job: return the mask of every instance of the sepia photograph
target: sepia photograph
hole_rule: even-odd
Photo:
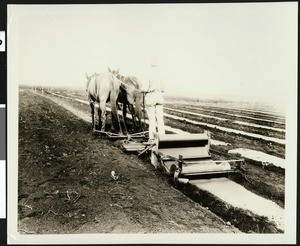
[[[7,244],[86,243],[108,244],[125,243],[175,243],[218,244],[222,243],[259,244],[296,243],[297,135],[298,2],[258,2],[253,3],[141,4],[61,4],[7,5],[7,42],[8,92],[7,96],[8,210]]]

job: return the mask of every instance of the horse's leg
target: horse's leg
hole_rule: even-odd
[[[127,103],[125,99],[124,98],[123,105],[123,110],[122,108],[123,115],[123,119],[125,131],[126,134],[128,132],[127,127],[127,116],[126,118],[127,112]]]
[[[102,111],[99,103],[98,112],[98,121],[99,119],[98,124],[100,130],[102,127],[102,118],[101,120],[102,115]]]
[[[143,131],[144,131],[144,129],[142,121],[142,115],[141,111],[136,109],[137,112],[136,113],[139,125],[140,130]]]
[[[138,122],[137,123],[139,129],[137,130],[144,131],[144,125],[142,121],[143,113],[145,114],[145,112],[143,112],[144,104],[144,92],[143,94],[139,93],[137,93],[135,99],[135,115]]]
[[[132,119],[132,131],[134,132],[136,128],[135,117],[135,110],[132,104],[129,103],[128,106],[130,113],[131,111]]]
[[[94,103],[92,102],[90,102],[91,111],[92,119],[92,123],[93,129],[95,129],[94,114]]]
[[[100,101],[100,105],[101,117],[101,122],[102,126],[101,127],[101,131],[105,131],[106,119],[106,100],[102,100],[104,101]]]
[[[135,114],[138,122],[139,130],[144,131],[143,125],[142,122],[142,113],[141,106],[139,102],[140,101],[136,101],[135,106]]]
[[[119,133],[122,133],[122,130],[118,114],[117,109],[116,100],[114,100],[114,96],[112,99],[111,97],[111,111],[114,116],[117,120],[119,127]]]
[[[115,131],[116,127],[116,122],[117,120],[113,111],[112,109],[111,111],[111,131]]]

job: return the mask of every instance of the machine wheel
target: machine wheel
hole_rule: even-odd
[[[178,180],[179,176],[180,173],[178,169],[174,172],[174,179],[173,177],[174,185],[177,187],[179,184]]]
[[[170,173],[171,175],[175,173],[175,172],[178,168],[174,163],[170,168]]]

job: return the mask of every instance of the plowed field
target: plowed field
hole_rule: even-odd
[[[229,225],[209,210],[188,198],[182,193],[169,184],[168,179],[149,164],[147,160],[142,160],[134,155],[126,155],[119,147],[120,143],[102,139],[92,133],[90,125],[50,100],[29,91],[21,91],[19,109],[19,190],[18,194],[19,202],[19,229],[21,233],[38,234],[77,233],[235,233],[240,231],[234,227]],[[111,176],[111,171],[115,171],[119,178],[115,181]]]
[[[240,211],[233,208],[227,209],[229,205],[204,191],[195,191],[193,187],[185,187],[179,190],[174,188],[167,177],[151,166],[148,157],[142,158],[124,153],[121,147],[122,142],[102,139],[92,133],[90,123],[85,122],[49,99],[54,97],[50,95],[42,96],[27,90],[20,90],[19,119],[19,208],[20,232],[37,234],[48,233],[167,233],[177,232],[220,233],[251,232],[261,233],[270,232],[281,232],[271,223],[246,211]],[[280,207],[284,207],[284,169],[271,166],[263,167],[261,163],[246,159],[243,167],[245,172],[243,176],[230,178],[250,191],[277,203]],[[211,131],[214,138],[231,144],[224,146],[212,146],[212,159],[238,158],[240,156],[228,154],[228,150],[241,147],[263,150],[267,153],[283,157],[284,146],[274,143],[270,145],[267,141],[196,125],[166,117],[165,124],[190,132],[200,132],[206,129]],[[60,98],[58,103],[89,115],[89,106],[76,101]],[[111,171],[115,171],[119,177],[115,181],[111,176]],[[203,122],[216,123],[215,119],[207,120]],[[187,117],[191,116],[179,114],[173,111],[172,114]],[[248,128],[236,126],[240,130],[247,130]],[[266,130],[258,129],[259,134]],[[281,127],[276,123],[273,127]]]

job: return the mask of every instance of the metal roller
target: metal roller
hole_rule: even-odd
[[[231,170],[231,167],[229,163],[225,161],[219,164],[217,164],[213,161],[212,160],[207,162],[206,161],[202,162],[200,161],[196,164],[191,164],[183,165],[182,168],[181,174],[187,176],[202,173],[211,173],[219,171],[227,171]]]

